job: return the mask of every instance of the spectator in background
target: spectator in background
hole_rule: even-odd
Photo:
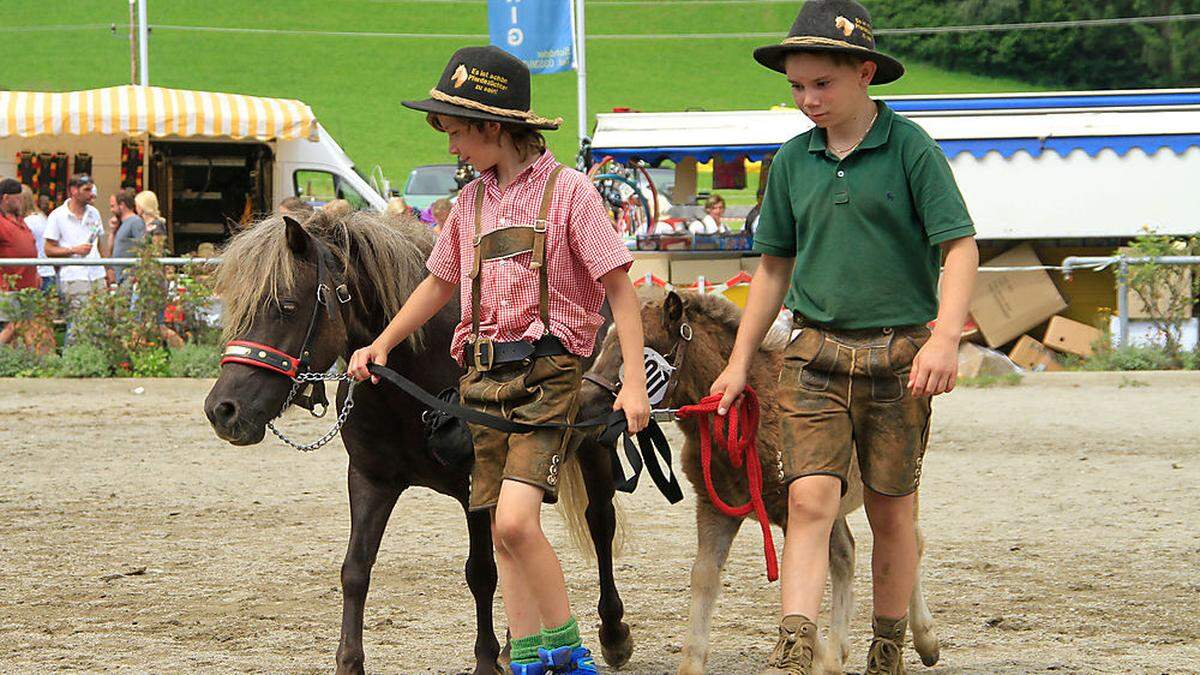
[[[339,221],[345,218],[353,212],[353,207],[351,203],[344,199],[334,199],[321,206],[320,210],[330,216],[334,221]]]
[[[744,232],[753,240],[753,234],[760,212],[765,193],[766,181],[761,181],[756,193],[756,204],[748,213],[745,220]]]
[[[435,235],[440,234],[441,230],[449,216],[453,206],[452,202],[447,198],[440,198],[431,204],[429,210],[434,222],[432,228]]]
[[[281,215],[287,215],[301,222],[305,221],[312,215],[314,211],[311,206],[306,203],[298,197],[292,196],[284,199],[278,204],[277,212]]]
[[[46,256],[62,258],[82,258],[98,260],[108,253],[107,246],[100,237],[103,225],[100,213],[92,204],[95,198],[95,186],[88,174],[75,174],[68,181],[68,199],[49,214],[44,235]],[[59,288],[67,306],[68,329],[67,342],[74,342],[73,317],[91,293],[103,289],[106,274],[102,264],[82,266],[63,266],[59,273]]]
[[[384,211],[385,215],[392,219],[402,222],[414,222],[419,220],[423,221],[418,212],[414,211],[402,197],[394,197],[389,199]]]
[[[165,219],[161,216],[158,199],[155,193],[147,189],[135,195],[135,201],[137,213],[145,223],[147,235],[166,237],[167,232]]]
[[[34,234],[21,218],[22,203],[20,182],[11,178],[4,178],[0,183],[0,258],[37,258],[37,248]],[[16,315],[17,305],[13,295],[16,291],[27,288],[39,288],[40,283],[35,264],[19,266],[0,267],[0,344],[6,344],[12,339],[14,331],[13,322],[20,318]]]
[[[44,247],[44,234],[47,220],[46,211],[42,204],[49,205],[49,198],[42,194],[41,199],[35,199],[30,187],[26,185],[21,185],[21,214],[24,221],[34,235],[38,258],[46,258]],[[44,293],[57,292],[57,273],[55,267],[48,265],[38,265],[37,270],[39,278],[39,286]]]
[[[692,222],[689,227],[689,231],[693,234],[713,235],[718,234],[729,234],[729,229],[721,223],[726,206],[725,201],[719,194],[713,193],[706,199],[704,207],[706,214],[703,218]]]
[[[116,229],[112,231],[112,258],[128,258],[137,256],[135,249],[147,236],[147,225],[137,213],[136,194],[132,188],[124,188],[114,196],[114,215],[118,218],[119,223]],[[128,277],[130,270],[129,266],[122,266],[119,271],[118,277],[123,284]]]

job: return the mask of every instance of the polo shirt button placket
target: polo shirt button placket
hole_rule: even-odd
[[[834,205],[840,205],[849,203],[849,199],[848,186],[845,180],[845,171],[840,168],[836,172],[834,199]]]

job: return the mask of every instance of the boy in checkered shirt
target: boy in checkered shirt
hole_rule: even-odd
[[[463,311],[451,345],[451,354],[468,369],[459,387],[463,405],[525,423],[573,422],[578,409],[582,358],[591,354],[602,319],[598,312],[607,295],[626,364],[642,362],[643,342],[638,303],[627,273],[633,259],[613,228],[600,197],[585,175],[560,165],[547,150],[540,130],[556,129],[561,123],[529,112],[529,72],[523,62],[495,47],[468,47],[455,52],[430,98],[403,104],[426,113],[431,126],[447,134],[450,152],[480,170],[481,176],[463,187],[427,264],[430,273],[375,342],[352,355],[348,371],[360,380],[368,377],[367,364],[385,364],[389,352],[433,316],[459,291]],[[471,424],[475,455],[471,479],[470,509],[490,510],[498,571],[512,642],[512,673],[597,673],[594,659],[582,644],[570,608],[561,566],[540,525],[540,504],[554,501],[570,434],[556,429],[512,435]],[[643,371],[628,368],[614,408],[625,411],[630,434],[647,426],[650,408]]]

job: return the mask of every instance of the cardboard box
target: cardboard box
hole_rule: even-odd
[[[1164,287],[1160,290],[1161,296],[1157,300],[1157,306],[1154,313],[1160,316],[1166,315],[1172,296],[1191,295],[1192,291],[1192,270],[1188,267],[1173,267],[1172,269],[1182,271],[1180,275],[1176,276],[1172,274],[1171,278],[1174,282],[1170,288]],[[1132,319],[1148,319],[1153,318],[1149,307],[1131,288],[1128,293],[1128,316]],[[1187,305],[1179,318],[1190,318],[1193,314],[1193,303]],[[1127,247],[1120,247],[1116,253],[1131,256],[1139,255]],[[1113,307],[1115,312],[1119,305],[1118,290],[1114,285]]]
[[[1006,272],[980,272],[970,304],[970,313],[979,327],[987,345],[994,348],[1005,344],[1065,309],[1067,305],[1048,273],[1043,270]],[[983,267],[1013,267],[1036,266],[1042,264],[1031,245],[1023,244],[984,263]]]
[[[699,276],[704,276],[707,282],[721,283],[737,275],[741,270],[739,258],[723,258],[717,259],[689,258],[687,259],[672,259],[670,266],[670,283],[677,285],[686,285],[695,284]]]
[[[1088,325],[1060,316],[1054,316],[1049,323],[1043,341],[1046,347],[1064,353],[1072,354],[1087,358],[1093,356],[1093,345],[1104,339],[1103,331]]]
[[[670,259],[667,255],[649,256],[643,256],[635,255],[633,263],[629,271],[629,275],[632,280],[636,280],[644,278],[648,273],[664,281],[669,280],[670,274]]]
[[[1024,369],[1037,372],[1042,371],[1059,371],[1063,369],[1050,350],[1044,345],[1035,339],[1027,335],[1022,335],[1009,354],[1009,358],[1017,365]]]

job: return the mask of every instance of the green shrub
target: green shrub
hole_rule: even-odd
[[[40,356],[22,348],[5,345],[0,345],[0,377],[52,377],[58,375],[61,368],[61,358],[56,354]]]
[[[33,355],[22,349],[16,349],[6,345],[0,345],[0,377],[16,377],[21,376],[20,373],[30,367],[33,359]]]
[[[1184,369],[1191,370],[1200,370],[1200,348],[1182,354],[1182,365]]]
[[[1099,350],[1090,358],[1081,364],[1082,370],[1095,371],[1136,371],[1177,369],[1180,365],[1177,357],[1172,357],[1164,348],[1151,346],[1129,346],[1121,348],[1114,348]]]
[[[168,352],[160,347],[148,347],[131,353],[130,359],[132,374],[136,377],[165,377],[170,375],[170,368]]]
[[[114,373],[108,355],[101,348],[87,344],[77,344],[64,349],[61,362],[60,374],[65,377],[107,377]]]
[[[211,345],[189,344],[179,349],[170,350],[169,375],[173,377],[200,378],[218,377],[220,368],[220,348]]]

